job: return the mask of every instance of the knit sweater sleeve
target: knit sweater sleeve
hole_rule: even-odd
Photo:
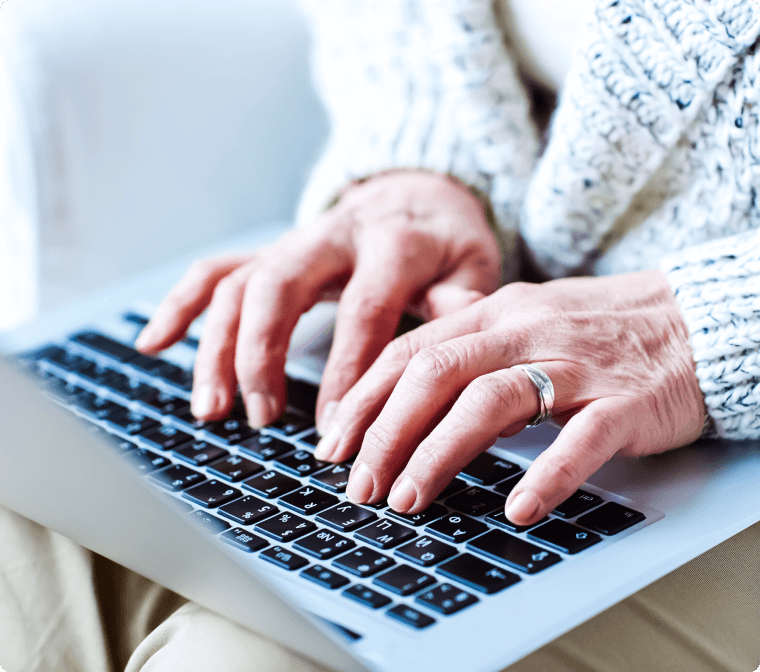
[[[689,249],[665,259],[663,266],[686,320],[695,357],[697,376],[704,395],[708,414],[708,433],[730,439],[760,439],[760,230],[753,230]]]
[[[297,223],[304,224],[326,207],[349,181],[394,168],[422,168],[448,173],[481,191],[490,199],[499,227],[510,236],[515,232],[523,197],[536,160],[537,142],[527,97],[505,46],[490,2],[468,0],[299,0],[313,31],[312,62],[314,84],[327,110],[332,130],[325,149],[309,179],[298,210]]]

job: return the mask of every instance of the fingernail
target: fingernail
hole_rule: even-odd
[[[321,439],[315,448],[314,455],[318,460],[329,460],[337,447],[341,437],[341,431],[337,424],[333,424],[325,435]]]
[[[358,504],[365,503],[370,499],[374,491],[374,481],[371,473],[368,467],[364,463],[360,463],[354,466],[350,476],[346,492],[348,498],[353,502]]]
[[[412,480],[408,476],[404,476],[393,488],[388,498],[388,503],[391,508],[400,513],[404,513],[410,510],[414,505],[418,496],[417,490]]]
[[[246,406],[249,424],[253,427],[257,428],[265,425],[274,420],[273,416],[275,411],[276,403],[273,397],[259,392],[253,392],[248,395],[246,399]]]
[[[523,491],[515,496],[515,497],[506,509],[505,515],[511,522],[526,524],[531,521],[540,506],[540,502],[534,494],[529,491]]]
[[[339,404],[337,401],[331,401],[326,404],[318,424],[318,429],[325,437],[328,432],[323,430],[327,429],[333,416]]]
[[[212,385],[206,384],[201,386],[197,393],[193,395],[192,402],[192,412],[194,416],[201,419],[213,414],[216,410],[216,395]]]

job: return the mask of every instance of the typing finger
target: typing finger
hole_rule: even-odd
[[[182,279],[170,291],[160,304],[155,313],[140,335],[136,343],[138,349],[147,354],[154,354],[168,347],[183,337],[193,320],[204,311],[211,301],[215,289],[219,281],[251,259],[251,255],[230,255],[222,257],[200,261],[193,264]]]
[[[236,388],[234,362],[241,307],[246,284],[255,267],[253,263],[241,267],[220,280],[214,290],[195,362],[192,401],[192,412],[198,419],[209,420],[221,418],[228,414],[232,407]]]
[[[609,397],[592,402],[571,418],[553,444],[540,455],[536,459],[506,500],[505,515],[517,525],[527,525],[537,521],[568,497],[617,452],[628,448],[638,440],[639,430],[636,419],[642,416],[632,408],[633,401],[629,398],[619,397]]]
[[[284,238],[268,260],[255,269],[248,280],[242,301],[243,306],[238,333],[234,367],[248,413],[250,423],[255,426],[264,426],[281,415],[285,400],[284,366],[291,336],[301,314],[309,310],[320,297],[324,288],[350,272],[352,264],[350,256],[343,248],[322,238],[301,236]]]
[[[354,465],[347,489],[348,496],[357,503],[373,501],[386,495],[396,477],[421,441],[435,426],[450,405],[454,403],[466,387],[476,378],[529,359],[528,350],[530,344],[516,329],[497,332],[482,332],[447,341],[420,351],[409,364],[377,419],[368,430]]]
[[[426,254],[420,239],[415,245],[413,232],[395,236],[374,236],[363,242],[358,254],[354,272],[343,293],[339,304],[332,348],[322,379],[317,415],[321,432],[326,430],[330,416],[340,400],[377,358],[385,347],[393,338],[403,312],[414,295],[422,289],[437,272],[438,260],[431,254]]]
[[[454,477],[477,456],[492,445],[501,434],[514,434],[521,430],[538,411],[539,403],[535,387],[524,373],[515,369],[503,369],[477,378],[469,384],[459,397],[448,414],[418,446],[392,487],[388,500],[389,505],[397,511],[416,513],[425,509]],[[541,367],[555,380],[561,380],[560,365],[542,362]]]
[[[324,436],[318,445],[315,454],[319,459],[339,462],[347,459],[358,451],[365,433],[387,402],[396,384],[415,355],[425,348],[447,340],[478,331],[480,327],[480,318],[478,310],[472,307],[455,314],[424,325],[390,342],[367,371],[342,399],[331,418]]]

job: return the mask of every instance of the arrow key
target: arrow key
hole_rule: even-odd
[[[528,537],[534,540],[542,542],[564,553],[573,554],[580,552],[601,541],[601,537],[597,534],[558,519],[554,519],[528,532]]]

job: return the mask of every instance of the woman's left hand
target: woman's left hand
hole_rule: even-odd
[[[391,342],[362,378],[341,400],[316,456],[340,462],[358,452],[348,484],[348,498],[357,503],[375,503],[386,497],[396,511],[412,513],[423,511],[462,468],[501,437],[521,431],[539,410],[538,392],[526,373],[512,365],[537,363],[552,380],[555,392],[554,419],[564,426],[557,440],[536,459],[506,501],[507,518],[520,525],[537,521],[565,499],[613,455],[641,456],[688,444],[700,437],[705,419],[703,398],[697,379],[687,328],[665,275],[658,270],[610,277],[565,279],[538,285],[514,283],[450,316],[433,321]]]

